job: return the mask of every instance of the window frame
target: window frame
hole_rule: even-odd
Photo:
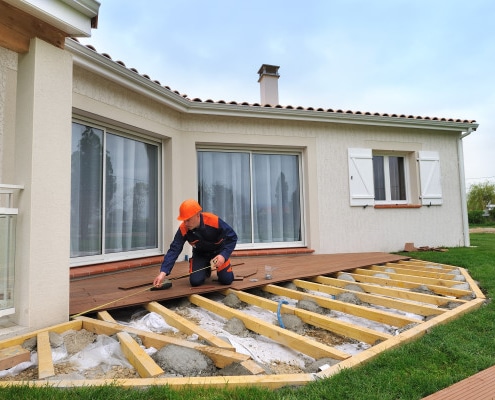
[[[307,229],[305,223],[304,185],[303,156],[303,151],[299,149],[275,149],[271,147],[264,147],[256,148],[240,146],[219,147],[212,145],[201,145],[196,148],[196,154],[198,158],[198,152],[233,152],[240,153],[244,152],[249,154],[249,168],[251,223],[251,243],[237,243],[236,250],[268,249],[281,248],[285,248],[306,247]],[[288,242],[270,242],[266,243],[254,241],[254,215],[253,186],[252,155],[255,154],[282,155],[292,155],[297,156],[299,184],[300,224],[301,236],[301,240]],[[198,200],[199,198],[199,161],[198,163]]]
[[[440,161],[440,155],[438,151],[431,150],[427,151],[409,150],[405,149],[400,151],[363,148],[347,148],[348,158],[349,199],[351,207],[361,206],[365,208],[369,206],[377,208],[418,208],[422,206],[441,206],[443,202]],[[404,163],[406,186],[406,201],[375,201],[373,162],[373,154],[378,155],[404,156]]]
[[[396,152],[376,151],[372,151],[372,160],[375,156],[379,156],[383,157],[383,166],[385,189],[385,200],[376,200],[376,191],[374,191],[375,195],[374,201],[375,205],[400,204],[411,204],[411,200],[410,195],[411,191],[410,186],[410,176],[408,158],[408,153]],[[391,195],[390,164],[390,157],[399,157],[403,159],[404,177],[405,200],[393,200]],[[375,179],[374,172],[373,172],[373,176]]]
[[[155,146],[157,150],[157,163],[156,167],[157,183],[156,193],[157,199],[157,223],[156,228],[157,246],[153,248],[116,252],[105,252],[106,228],[105,224],[106,212],[106,204],[104,191],[106,187],[106,174],[104,169],[102,180],[103,195],[101,209],[102,207],[102,222],[100,244],[102,250],[100,254],[76,257],[69,257],[69,263],[70,267],[74,267],[99,263],[154,256],[162,254],[163,228],[162,220],[163,210],[163,181],[162,177],[163,159],[163,146],[161,141],[144,134],[137,132],[137,129],[119,127],[110,123],[104,123],[92,119],[79,116],[73,116],[70,124],[75,123],[90,126],[103,132],[103,142],[104,146],[103,154],[106,154],[106,148],[107,134],[111,134]],[[103,162],[104,168],[106,168],[105,162]]]

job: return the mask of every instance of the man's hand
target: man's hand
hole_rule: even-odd
[[[160,272],[154,280],[153,283],[154,286],[159,288],[160,287],[161,287],[164,280],[166,276],[165,272]]]
[[[213,258],[210,262],[210,266],[212,263],[217,269],[221,267],[224,264],[225,260],[223,256],[221,255],[217,255],[217,256]]]

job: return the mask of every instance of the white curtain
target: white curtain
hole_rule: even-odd
[[[198,156],[198,174],[199,186],[198,199],[204,211],[211,212],[217,215],[231,225],[237,233],[239,243],[250,243],[252,235],[251,231],[251,200],[249,164],[249,153],[199,151]]]
[[[301,240],[300,203],[299,172],[298,159],[297,155],[267,154],[253,154],[253,169],[254,233],[254,242],[260,243],[269,242],[289,242]]]
[[[269,154],[242,152],[198,151],[199,200],[204,211],[209,211],[218,215],[232,226],[238,235],[240,244],[245,243],[258,243],[289,242],[302,240],[301,233],[300,192],[299,183],[299,160],[298,155]]]
[[[105,252],[110,253],[156,247],[156,201],[157,197],[156,166],[157,152],[156,147],[127,138],[107,133],[106,147],[107,151],[106,166],[107,170],[106,175],[105,243]]]

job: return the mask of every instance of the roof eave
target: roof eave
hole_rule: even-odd
[[[202,101],[191,100],[185,95],[166,87],[162,86],[158,82],[138,73],[99,53],[69,38],[66,42],[66,49],[73,54],[74,64],[82,67],[156,101],[182,113],[235,117],[277,119],[282,120],[324,122],[329,123],[349,124],[431,129],[461,132],[470,128],[474,131],[479,126],[475,122],[400,116],[365,113],[354,113],[347,111],[331,111],[319,109],[290,108],[255,105],[246,103]]]
[[[100,2],[96,0],[57,0],[53,1],[37,0],[3,0],[11,5],[57,28],[71,36],[87,37],[91,36],[91,28],[94,27],[94,22],[97,18],[100,5]]]

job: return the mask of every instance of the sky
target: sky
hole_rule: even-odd
[[[92,30],[91,38],[80,39],[80,43],[93,45],[99,53],[104,53],[171,89],[194,98],[255,103],[261,101],[257,72],[262,64],[279,65],[279,104],[285,105],[474,120],[479,124],[479,129],[463,139],[466,185],[489,182],[495,184],[495,23],[495,1],[489,0],[251,0],[100,0],[98,27]]]

